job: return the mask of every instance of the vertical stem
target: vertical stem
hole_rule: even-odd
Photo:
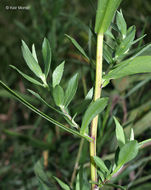
[[[73,184],[76,176],[76,174],[78,167],[80,159],[81,156],[84,143],[84,139],[82,138],[80,142],[80,144],[78,152],[76,159],[76,160],[73,172],[71,178],[71,180],[70,187],[73,188]],[[86,96],[87,92],[87,87],[85,78],[83,75],[82,80],[83,88],[84,92],[84,96]]]
[[[97,38],[97,42],[96,59],[96,75],[95,84],[94,101],[96,101],[99,97],[100,99],[101,93],[102,75],[102,63],[103,57],[102,59],[103,53],[103,34],[98,34]],[[91,127],[91,138],[95,139],[90,144],[90,159],[91,175],[91,179],[93,182],[97,182],[97,171],[96,166],[93,159],[93,156],[96,156],[96,146],[97,134],[98,116],[97,116],[92,120]],[[92,184],[92,188],[90,189],[94,190],[96,189],[96,185],[94,184]]]
[[[79,148],[78,153],[75,164],[71,179],[70,187],[73,188],[73,183],[75,179],[77,170],[78,168],[79,163],[82,150],[84,142],[84,139],[81,139],[80,143],[80,147]]]

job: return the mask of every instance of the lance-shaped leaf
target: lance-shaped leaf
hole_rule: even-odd
[[[125,164],[133,159],[137,156],[139,148],[139,145],[137,141],[136,140],[132,140],[134,141],[131,141],[123,146],[120,151],[119,153],[118,160],[118,165],[121,166]]]
[[[117,166],[112,173],[112,174],[107,177],[109,179],[117,173],[123,166],[125,164],[133,159],[137,156],[139,148],[139,145],[137,141],[136,140],[132,140],[134,141],[131,141],[125,144],[120,150],[116,156],[118,157],[116,157],[117,161],[117,165],[116,163]]]
[[[50,68],[52,56],[51,50],[49,42],[47,38],[44,38],[44,40],[42,46],[42,51],[44,63],[45,67],[44,68],[45,77],[47,78]]]
[[[89,58],[86,53],[83,49],[75,39],[68,35],[66,35],[66,36],[73,44],[85,58],[89,60]]]
[[[27,80],[34,84],[41,86],[43,86],[43,84],[29,76],[24,73],[14,66],[12,65],[9,66],[14,69],[20,74]]]
[[[36,76],[40,78],[43,78],[43,74],[41,69],[38,63],[33,56],[28,47],[24,41],[22,41],[22,51],[24,59],[25,60],[27,65]]]
[[[134,135],[134,131],[132,127],[131,129],[130,134],[130,141],[131,141],[135,139]]]
[[[70,190],[69,186],[60,180],[59,178],[55,177],[54,178],[61,187],[63,190]]]
[[[98,0],[98,5],[96,17],[95,30],[96,33],[100,33],[104,34],[107,30],[110,25],[114,15],[122,0]]]
[[[127,25],[122,13],[122,11],[118,12],[120,11],[117,11],[116,21],[118,28],[122,35],[123,39],[126,37],[127,29]]]
[[[119,185],[113,184],[107,183],[109,184],[105,184],[104,186],[109,187],[113,187],[117,189],[126,190],[127,190],[127,188]]]
[[[125,61],[124,61],[118,65],[115,69],[111,70],[105,77],[104,75],[104,79],[116,79],[130,75],[140,73],[146,73],[151,72],[151,56],[138,56],[140,57],[136,57],[133,59],[129,59]]]
[[[20,133],[5,129],[2,131],[7,135],[11,137],[22,141],[23,139],[24,143],[30,144],[29,145],[39,149],[45,150],[48,149],[48,150],[51,149],[52,145],[52,144],[44,142],[31,136],[23,135],[25,134],[20,134]]]
[[[63,74],[64,69],[64,65],[65,61],[64,61],[58,66],[57,66],[52,75],[52,85],[54,89],[57,84],[58,86],[60,82]]]
[[[77,90],[78,84],[78,73],[74,75],[69,81],[67,88],[65,92],[64,103],[65,107],[67,107],[70,103],[74,96]]]
[[[116,125],[116,136],[118,143],[118,144],[120,148],[124,146],[125,142],[125,137],[123,128],[115,117],[114,116],[114,120]]]
[[[49,107],[50,108],[58,113],[63,115],[64,114],[49,104],[37,93],[32,90],[28,89],[29,92],[37,98],[43,103]]]
[[[88,126],[94,117],[96,116],[104,110],[108,102],[108,98],[101,98],[99,99],[98,99],[90,104],[83,117],[82,122],[80,133],[83,134],[84,134],[87,129]]]
[[[38,60],[35,48],[35,45],[33,43],[32,48],[32,54],[35,59],[37,62],[38,64]]]
[[[103,161],[103,159],[102,161],[99,157],[95,156],[93,158],[96,164],[100,169],[101,171],[104,175],[105,177],[105,174],[109,174],[110,173],[108,169]]]
[[[64,101],[64,92],[62,87],[58,85],[53,89],[53,97],[55,102],[58,107],[59,105],[59,107],[63,105]]]
[[[120,45],[118,46],[116,50],[115,57],[117,58],[121,56],[127,52],[132,45],[133,41],[135,37],[136,30],[135,26],[133,26],[129,28],[126,36],[122,41]]]
[[[44,113],[42,112],[31,104],[24,99],[12,90],[5,84],[1,81],[0,82],[0,86],[1,86],[11,94],[18,100],[27,107],[31,110],[39,115],[48,121],[59,127],[64,130],[74,135],[78,135],[76,136],[87,139],[89,141],[93,140],[89,137],[84,135],[82,135],[78,132],[67,127],[55,120],[50,117]]]
[[[44,168],[40,160],[35,164],[34,169],[34,171],[36,175],[36,176],[38,179],[40,184],[43,188],[43,189],[47,190],[52,189],[56,189],[54,185],[50,183],[47,175],[45,171],[44,172]]]

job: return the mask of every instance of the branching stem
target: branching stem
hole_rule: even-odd
[[[97,38],[97,42],[96,59],[96,75],[95,84],[94,101],[96,101],[99,97],[100,99],[101,93],[102,75],[102,69],[103,51],[103,34],[98,34]],[[96,146],[97,134],[98,116],[97,116],[92,120],[91,127],[91,138],[93,138],[93,140],[90,144],[90,159],[91,165],[90,163],[91,171],[91,179],[93,182],[97,182],[97,171],[96,166],[93,159],[93,156],[96,156]],[[92,188],[90,189],[94,190],[97,189],[96,185],[94,184],[92,184]]]

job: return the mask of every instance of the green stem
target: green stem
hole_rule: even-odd
[[[96,61],[96,75],[95,84],[94,101],[96,101],[99,97],[100,99],[101,93],[102,75],[102,69],[103,51],[103,34],[98,34],[97,39],[97,44]],[[97,116],[92,120],[91,127],[91,138],[93,138],[93,140],[90,144],[90,157],[91,177],[91,181],[98,183],[97,182],[97,171],[96,166],[93,159],[93,156],[96,156],[96,146],[97,134],[98,116]],[[96,185],[94,184],[93,183],[91,189],[94,190],[96,189]]]
[[[81,139],[79,148],[76,160],[74,168],[71,179],[70,187],[74,186],[73,185],[74,179],[75,181],[76,174],[79,164],[80,159],[83,146],[84,142],[84,139]]]
[[[76,162],[75,163],[74,168],[71,179],[70,187],[71,187],[72,189],[73,185],[76,175],[77,170],[79,166],[79,163],[82,152],[83,147],[84,143],[84,139],[81,139],[79,148],[78,153],[76,158]],[[87,92],[87,87],[85,78],[83,75],[82,80],[83,88],[84,92],[84,96],[86,96]]]

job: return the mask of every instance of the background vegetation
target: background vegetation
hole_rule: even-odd
[[[84,60],[64,34],[68,34],[75,38],[86,51],[94,58],[94,52],[91,48],[86,49],[89,37],[89,29],[94,22],[96,9],[96,0],[91,0],[87,1],[83,0],[51,0],[47,1],[43,0],[35,1],[6,1],[2,0],[0,8],[0,78],[12,88],[23,94],[28,100],[45,112],[49,113],[50,111],[29,93],[26,89],[31,88],[31,84],[25,80],[8,66],[11,64],[16,66],[27,73],[29,72],[23,60],[20,48],[22,38],[30,47],[34,42],[38,51],[38,58],[41,59],[41,44],[45,35],[50,41],[53,52],[53,59],[51,67],[52,71],[62,60],[66,60],[65,68],[62,85],[66,87],[66,82],[76,71],[80,72],[80,81],[77,93],[71,107],[71,113],[75,113],[80,107],[81,102],[93,84],[94,74],[88,62]],[[43,119],[37,116],[10,97],[8,93],[2,89],[0,89],[0,152],[0,189],[19,190],[38,189],[38,182],[34,173],[34,164],[44,155],[45,167],[50,177],[54,175],[65,181],[70,182],[77,153],[79,144],[79,140],[61,131],[56,127],[55,129]],[[98,155],[112,159],[112,153],[116,147],[115,135],[114,132],[115,126],[111,114],[116,114],[125,127],[125,132],[133,124],[136,137],[140,141],[151,137],[151,110],[150,90],[151,84],[151,78],[150,74],[143,74],[140,76],[127,77],[121,80],[115,80],[115,82],[102,92],[109,95],[111,102],[107,109],[111,108],[111,112],[106,112],[105,116],[101,118],[104,127],[100,129],[98,141]],[[145,147],[131,165],[131,167],[127,166],[123,173],[114,180],[120,184],[129,184],[129,189],[136,190],[142,189],[147,190],[151,188],[150,180],[151,178],[151,157],[149,147]],[[144,34],[148,34],[141,43],[149,43],[151,40],[150,27],[151,29],[151,5],[150,0],[136,0],[124,0],[121,6],[125,18],[129,26],[136,25],[137,29],[137,38]],[[18,3],[25,5],[30,5],[30,11],[14,11],[5,9],[5,5],[18,5]],[[87,170],[89,160],[88,147],[86,143],[80,161]],[[48,93],[41,91],[44,97],[51,100]],[[54,113],[50,113],[54,118],[58,117]],[[42,90],[38,87],[34,87],[38,90]],[[99,144],[99,139],[103,140]],[[77,120],[81,121],[80,116]],[[61,118],[56,119],[61,120]]]

